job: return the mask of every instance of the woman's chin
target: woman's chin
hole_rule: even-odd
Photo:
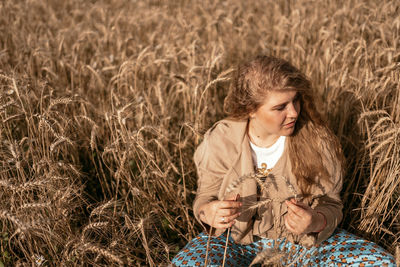
[[[281,135],[284,136],[289,136],[293,134],[295,129],[295,127],[292,127],[288,128],[284,128]]]

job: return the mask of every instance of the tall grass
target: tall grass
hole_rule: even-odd
[[[40,0],[18,1],[5,0],[0,3],[0,147],[0,261],[8,265],[45,264],[49,266],[70,265],[166,265],[177,251],[200,230],[193,217],[191,205],[195,192],[196,177],[192,156],[206,129],[215,121],[223,117],[222,101],[227,91],[231,71],[238,63],[258,54],[270,54],[287,59],[309,75],[321,97],[320,108],[343,145],[348,167],[343,194],[346,209],[343,227],[379,243],[393,253],[400,242],[399,130],[400,126],[400,21],[398,1],[359,0],[345,1],[240,1],[236,0],[220,1],[124,1]]]

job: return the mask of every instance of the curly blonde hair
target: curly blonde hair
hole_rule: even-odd
[[[316,108],[314,93],[309,79],[295,67],[285,60],[270,56],[259,56],[253,60],[240,66],[236,72],[228,94],[224,102],[224,110],[231,119],[238,120],[242,120],[249,119],[250,114],[256,111],[263,104],[268,91],[279,90],[293,90],[298,92],[301,107],[299,116],[296,123],[295,129],[292,135],[288,137],[288,141],[289,157],[292,164],[292,169],[293,173],[297,178],[297,182],[304,196],[310,195],[311,187],[319,182],[320,179],[330,182],[331,178],[329,172],[324,164],[324,159],[333,162],[343,173],[343,157],[340,144],[337,138],[329,128]],[[327,154],[330,159],[326,159]]]

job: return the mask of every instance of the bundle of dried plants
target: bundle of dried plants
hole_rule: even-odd
[[[0,261],[6,265],[76,266],[85,265],[160,265],[169,263],[172,257],[202,229],[194,220],[191,205],[196,191],[196,176],[192,156],[206,129],[223,116],[222,103],[226,94],[232,69],[240,62],[258,54],[270,54],[287,59],[307,74],[322,97],[319,107],[341,141],[348,162],[343,193],[345,208],[343,228],[377,242],[393,253],[400,242],[399,138],[400,109],[399,64],[400,5],[398,1],[359,0],[349,1],[210,1],[158,1],[152,0],[138,1],[118,0],[104,1],[62,0],[42,1],[37,0],[19,1],[4,0],[0,5]]]

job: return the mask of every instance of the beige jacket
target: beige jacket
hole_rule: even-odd
[[[245,244],[253,242],[254,236],[272,238],[287,237],[289,241],[308,246],[318,244],[329,237],[333,232],[342,218],[342,203],[340,199],[340,193],[342,185],[341,166],[337,160],[331,159],[322,159],[332,177],[332,183],[320,183],[313,190],[313,197],[308,203],[312,208],[324,214],[328,223],[322,232],[315,234],[295,236],[285,229],[284,222],[284,216],[287,211],[285,200],[292,198],[300,191],[297,186],[296,179],[291,171],[291,165],[288,155],[286,145],[284,152],[263,185],[267,188],[267,194],[258,198],[262,200],[270,199],[271,201],[257,212],[257,209],[248,209],[257,203],[257,182],[253,179],[246,179],[239,184],[233,193],[239,193],[243,204],[241,213],[231,230],[232,237],[237,242]],[[195,152],[194,159],[198,174],[198,184],[197,193],[193,206],[194,213],[197,220],[202,223],[199,218],[199,207],[205,203],[226,197],[227,188],[240,177],[254,173],[254,168],[249,141],[247,134],[247,121],[234,121],[225,119],[218,122],[206,132],[204,139]],[[214,235],[219,235],[225,230],[217,229]]]

